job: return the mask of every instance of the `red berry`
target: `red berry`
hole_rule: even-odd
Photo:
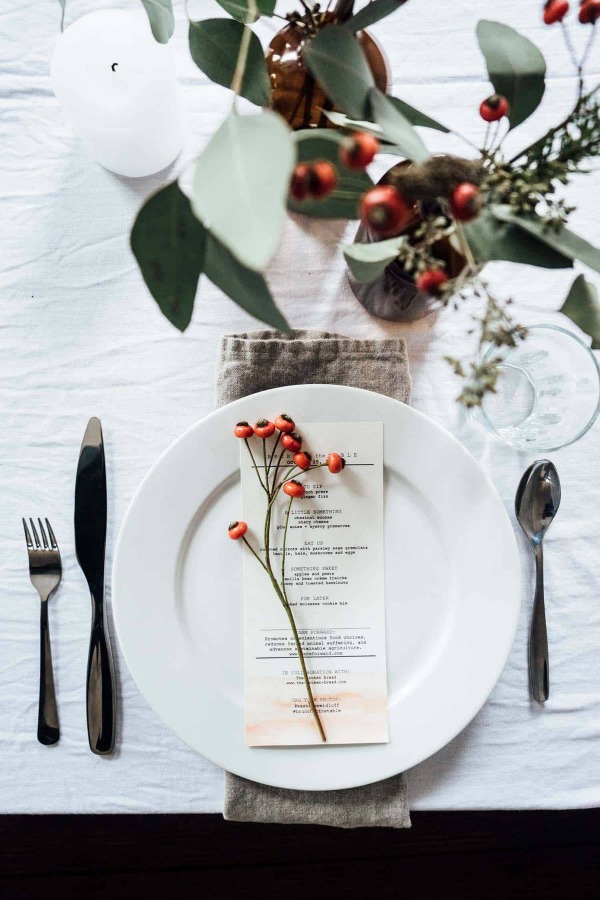
[[[327,161],[317,161],[310,166],[309,185],[309,195],[316,199],[322,199],[328,195],[334,190],[337,180],[337,173],[333,164]]]
[[[299,468],[303,470],[308,470],[312,463],[312,458],[309,452],[304,451],[300,451],[295,454],[293,458],[295,465]]]
[[[430,293],[436,293],[442,285],[448,281],[448,278],[444,271],[440,269],[435,269],[431,270],[427,270],[418,275],[415,281],[418,290]]]
[[[283,447],[293,453],[297,453],[301,449],[302,439],[300,435],[294,432],[289,433],[284,433],[281,440]]]
[[[584,0],[580,3],[579,20],[582,24],[594,24],[599,17],[600,19],[600,0]]]
[[[478,187],[474,184],[467,182],[460,184],[455,188],[450,196],[450,208],[455,219],[462,222],[466,222],[475,218],[478,214],[480,207],[480,193]]]
[[[565,0],[548,0],[545,5],[543,16],[543,20],[545,24],[550,25],[562,21],[569,9],[569,3]]]
[[[252,426],[250,426],[248,422],[244,421],[239,421],[236,425],[234,429],[234,433],[237,438],[244,439],[251,437],[254,433]]]
[[[242,521],[233,521],[229,526],[228,531],[229,537],[233,540],[238,540],[246,534],[248,527],[246,523]]]
[[[274,421],[274,425],[280,432],[285,433],[290,433],[294,431],[295,427],[295,423],[291,417],[286,414],[281,414],[276,417]]]
[[[481,103],[479,111],[482,118],[487,122],[494,122],[499,120],[509,114],[510,106],[507,100],[503,95],[497,94],[493,94]]]
[[[290,186],[290,196],[297,201],[304,201],[309,195],[309,187],[311,171],[311,167],[307,164],[298,164],[294,170]]]
[[[327,466],[330,472],[336,474],[340,472],[345,468],[346,462],[344,458],[338,453],[334,452],[328,454],[327,459]]]
[[[392,236],[399,233],[410,212],[410,208],[396,188],[390,185],[380,185],[371,189],[363,196],[360,206],[360,217],[364,226],[368,228],[375,234],[381,236]]]
[[[291,480],[284,483],[283,488],[283,492],[289,496],[295,498],[303,498],[305,494],[305,488],[302,484],[295,480]]]
[[[272,436],[275,430],[275,424],[263,418],[258,420],[253,429],[254,433],[257,437],[265,439]]]
[[[375,136],[366,132],[359,132],[351,136],[345,138],[340,146],[339,155],[340,162],[347,168],[353,170],[364,170],[373,160],[379,149],[379,142]]]

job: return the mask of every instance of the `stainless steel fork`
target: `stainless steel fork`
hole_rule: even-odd
[[[62,570],[60,553],[54,533],[48,519],[45,519],[48,535],[40,518],[37,519],[41,536],[41,542],[33,518],[29,518],[30,528],[24,517],[23,522],[29,561],[30,578],[40,597],[41,603],[40,630],[40,676],[38,722],[37,736],[40,743],[47,745],[55,744],[59,739],[59,726],[53,674],[48,619],[48,598],[60,583]]]

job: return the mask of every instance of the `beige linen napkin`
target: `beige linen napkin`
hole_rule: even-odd
[[[293,331],[286,337],[272,330],[225,336],[222,341],[217,380],[217,404],[223,405],[247,395],[274,387],[307,383],[341,384],[358,387],[382,393],[406,403],[410,397],[410,379],[405,343],[402,339],[368,340],[353,339],[318,331]],[[276,788],[256,783],[226,772],[224,818],[228,820],[292,824],[317,824],[349,828],[370,826],[411,827],[405,779],[402,774],[371,785],[345,790],[323,791],[299,791]]]

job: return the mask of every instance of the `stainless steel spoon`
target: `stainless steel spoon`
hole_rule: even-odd
[[[549,667],[547,634],[544,599],[543,568],[543,553],[542,544],[543,538],[559,507],[561,499],[561,487],[557,470],[551,461],[544,459],[535,462],[526,470],[521,479],[515,498],[515,509],[517,518],[524,532],[529,539],[534,549],[536,564],[536,582],[534,603],[529,642],[529,671],[532,691],[536,701],[543,702],[549,698]]]

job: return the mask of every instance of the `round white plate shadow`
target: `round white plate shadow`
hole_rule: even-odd
[[[520,568],[514,532],[500,498],[483,470],[455,438],[416,410],[381,395],[354,388],[323,385],[302,385],[271,390],[245,398],[213,413],[183,434],[154,465],[135,495],[118,537],[113,572],[113,607],[119,641],[133,677],[155,711],[190,746],[224,768],[249,779],[280,787],[312,790],[349,788],[383,779],[418,764],[456,736],[481,708],[501,674],[514,638],[520,605]],[[390,740],[388,744],[289,748],[249,748],[244,744],[242,547],[226,538],[226,525],[240,513],[239,445],[231,433],[236,420],[272,417],[285,410],[299,422],[384,421],[386,626]]]

